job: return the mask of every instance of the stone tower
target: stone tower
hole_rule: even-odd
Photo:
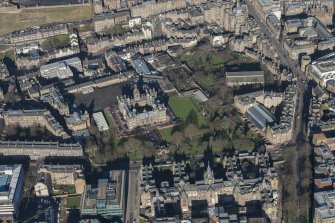
[[[141,97],[140,94],[139,90],[136,84],[135,83],[133,91],[133,95],[134,101],[139,101]]]

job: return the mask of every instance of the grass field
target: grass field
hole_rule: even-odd
[[[112,117],[107,108],[103,110],[103,112],[105,116],[107,122],[109,126],[109,131],[111,135],[109,139],[106,138],[107,141],[108,139],[108,143],[115,147],[119,144],[120,140],[120,138],[116,136],[117,130],[113,120],[112,121]]]
[[[212,54],[211,57],[211,61],[213,65],[215,65],[224,64],[225,62],[224,57],[223,59],[222,55],[216,54]]]
[[[6,57],[10,58],[12,61],[16,61],[15,60],[14,50],[10,50],[3,53],[0,53],[0,61],[4,60]]]
[[[185,121],[193,109],[198,115],[198,126],[206,125],[207,124],[204,118],[200,115],[198,110],[192,99],[189,97],[176,96],[172,96],[171,98],[170,96],[168,103],[171,108],[177,117],[178,117],[183,121]]]
[[[202,86],[203,87],[207,89],[209,89],[212,85],[213,87],[213,78],[209,77],[211,76],[205,75],[207,76],[203,75],[199,78],[200,83]]]
[[[200,115],[199,111],[196,105],[190,97],[178,96],[172,96],[171,98],[170,96],[168,103],[175,115],[183,121],[186,121],[189,115],[192,111],[192,110],[196,112],[198,121],[197,125],[199,127],[208,125],[204,117]],[[168,142],[172,141],[171,135],[172,137],[172,132],[173,128],[172,127],[170,128],[160,129],[159,131],[163,139],[164,139]]]
[[[163,139],[167,141],[167,142],[171,142],[172,140],[172,136],[171,138],[172,134],[172,127],[168,128],[160,129],[159,131]]]
[[[57,22],[65,22],[77,20],[88,19],[92,18],[92,9],[91,5],[75,5],[71,6],[57,7],[52,8],[24,9],[17,13],[0,13],[0,35],[26,28],[33,26]]]
[[[66,202],[66,207],[69,208],[78,208],[80,207],[81,197],[82,196],[75,196],[73,197],[67,197]]]

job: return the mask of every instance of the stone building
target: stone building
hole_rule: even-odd
[[[132,44],[132,43],[141,41],[142,40],[151,39],[151,35],[148,35],[146,27],[142,30],[135,30],[135,29],[129,32],[119,36],[111,36],[109,39],[108,37],[98,38],[93,36],[87,39],[86,38],[85,44],[87,48],[88,53],[92,54],[96,54],[101,53],[106,51],[106,49],[110,48],[113,46],[124,46],[128,44]]]
[[[267,108],[270,109],[278,106],[282,103],[284,99],[284,95],[283,93],[271,92],[260,91],[256,91],[256,92],[249,93],[241,95],[235,96],[234,99],[234,105],[240,110],[244,113],[249,108],[256,103],[259,103],[263,105]]]
[[[121,0],[103,0],[103,2],[104,6],[108,8],[110,11],[115,10],[119,10],[121,7]]]
[[[103,11],[103,5],[101,0],[95,0],[93,1],[94,13],[97,14],[101,14]]]
[[[105,32],[112,28],[116,25],[128,24],[130,16],[130,14],[128,10],[124,10],[126,11],[112,12],[111,12],[95,15],[93,18],[94,31],[99,33],[100,32]]]
[[[239,1],[237,1],[236,5],[232,7],[224,9],[224,14],[223,27],[228,31],[233,32],[237,35],[238,35],[246,31],[245,24],[246,26],[246,21],[248,17],[248,9],[246,5],[245,4],[241,5]]]
[[[65,57],[74,56],[80,52],[79,46],[68,46],[70,47],[65,47],[63,48],[50,51],[37,51],[37,52],[33,50],[28,52],[29,53],[24,53],[16,54],[15,65],[21,70],[27,70],[39,67],[46,64],[47,63],[51,60],[55,60],[56,59]]]
[[[52,185],[74,185],[76,190],[77,195],[78,194],[83,194],[86,183],[84,177],[83,171],[83,167],[80,165],[53,165],[49,164],[51,165],[43,165],[39,168],[38,172],[41,173],[45,173],[50,175]],[[57,188],[53,188],[54,190]]]
[[[275,108],[282,104],[282,114],[280,114],[279,121],[271,124],[266,123],[262,126],[262,130],[259,132],[262,134],[273,144],[279,144],[284,143],[288,141],[292,138],[293,134],[293,118],[295,113],[296,99],[296,88],[295,84],[291,84],[286,88],[285,93],[267,92],[259,91],[241,95],[236,96],[234,99],[234,105],[243,113],[248,113],[249,109],[258,104],[264,105],[267,109]],[[267,112],[263,111],[258,116],[257,114],[255,118],[262,122],[262,114],[266,115]]]
[[[24,42],[29,42],[48,38],[53,36],[67,34],[69,33],[68,28],[66,24],[59,24],[55,25],[51,25],[30,28],[23,30],[14,32],[9,35],[9,41],[14,44]]]
[[[333,52],[328,54],[327,54],[313,61],[311,64],[307,65],[306,70],[306,75],[311,79],[312,79],[318,84],[324,88],[326,87],[328,83],[335,80],[335,73],[334,75],[335,67],[335,53]]]
[[[278,211],[272,212],[269,210],[277,210],[278,188],[278,182],[277,175],[270,163],[268,154],[248,153],[243,153],[228,157],[224,157],[222,163],[226,180],[215,178],[213,170],[208,163],[203,175],[203,179],[191,184],[189,177],[186,171],[186,163],[182,161],[179,163],[173,162],[172,164],[142,165],[140,170],[141,182],[141,208],[145,209],[145,214],[149,217],[165,215],[163,210],[171,206],[179,206],[181,209],[175,209],[173,214],[181,219],[192,216],[194,211],[193,206],[198,201],[204,201],[206,204],[206,209],[217,206],[221,196],[232,196],[239,206],[243,206],[249,201],[260,201],[262,208],[268,215],[271,222],[275,222],[278,217]],[[171,170],[172,176],[171,182],[165,181],[160,182],[160,186],[156,186],[158,179],[154,177],[156,171],[163,168]],[[246,175],[245,171],[254,168],[260,174],[254,175]],[[210,218],[214,217],[209,212]],[[245,167],[249,164],[249,168]]]
[[[146,18],[152,15],[156,15],[161,13],[178,9],[186,8],[186,1],[184,0],[171,0],[161,1],[152,0],[141,3],[142,4],[133,5],[130,10],[131,12],[131,16],[134,17],[139,17]]]
[[[173,25],[171,20],[167,19],[161,23],[162,30],[168,38],[174,37],[177,38],[197,38],[201,35],[198,34],[198,30],[197,28],[181,29],[177,26]]]
[[[65,102],[63,97],[60,93],[58,89],[54,87],[52,87],[48,90],[50,91],[46,94],[41,95],[40,99],[45,102],[46,102],[52,106],[54,108],[58,110],[61,115],[69,115],[69,107],[67,103]]]
[[[106,52],[105,55],[105,59],[109,68],[114,71],[114,72],[119,73],[127,71],[127,67],[125,62],[114,52]]]
[[[330,223],[335,222],[335,212],[334,208],[335,194],[335,190],[331,190],[327,191],[323,191],[315,193],[314,194],[314,206],[315,204],[314,211],[314,217],[313,222],[318,223]]]
[[[125,10],[123,11],[119,11],[114,13],[114,21],[116,25],[124,25],[129,24],[130,15],[130,11],[129,10]]]
[[[157,92],[152,89],[145,88],[145,93],[141,94],[139,90],[136,85],[134,86],[132,99],[126,96],[117,97],[118,105],[119,112],[120,112],[127,125],[128,129],[133,129],[140,126],[154,125],[166,122],[170,120],[167,114],[167,109],[164,104],[160,102],[157,98]]]
[[[237,72],[233,71],[235,72],[226,72],[226,78],[227,86],[236,86],[252,84],[264,84],[264,72],[262,71],[243,71]]]
[[[30,128],[28,127],[39,125],[44,127],[54,135],[57,136],[64,138],[68,138],[69,137],[57,120],[53,117],[49,111],[44,109],[40,109],[42,110],[13,110],[5,111],[1,114],[4,120],[6,126],[19,126],[25,128]]]
[[[82,64],[80,58],[76,57],[75,57],[64,60],[60,61],[59,61],[41,66],[40,69],[40,76],[46,79],[50,79],[54,78],[65,79],[72,77],[74,72],[83,72]]]
[[[331,0],[315,0],[311,1],[306,1],[306,7],[305,11],[307,15],[314,16],[320,20],[323,24],[328,25],[332,25],[333,23],[334,6],[334,2]]]
[[[259,16],[265,21],[266,21],[266,18],[271,14],[275,14],[275,15],[280,17],[281,14],[280,9],[278,2],[279,1],[269,0],[254,0],[253,3],[255,9]]]
[[[294,84],[290,84],[286,89],[283,104],[282,113],[280,117],[279,123],[267,128],[266,135],[267,139],[273,144],[279,144],[284,143],[291,140],[293,135],[293,125],[295,115],[296,101],[296,85]]]
[[[89,115],[87,111],[86,110],[84,114],[80,114],[79,112],[75,111],[74,113],[64,118],[67,126],[72,132],[76,132],[86,130],[91,125]]]
[[[92,21],[93,23],[95,33],[96,32],[101,32],[106,31],[111,28],[115,26],[114,15],[113,13],[103,13],[105,14],[100,14],[93,17]]]
[[[33,141],[0,141],[0,154],[7,156],[29,156],[31,160],[36,160],[50,156],[59,157],[79,157],[83,156],[83,149],[80,144],[68,144],[55,142]]]
[[[331,49],[331,51],[334,47],[335,41],[332,35],[324,24],[314,17],[308,17],[303,19],[289,19],[285,21],[284,26],[283,32],[284,44],[284,48],[290,55],[291,59],[295,60],[299,59],[302,55],[310,55],[314,53],[316,49],[322,50]]]

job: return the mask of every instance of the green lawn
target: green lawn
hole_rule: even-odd
[[[181,60],[185,63],[186,63],[187,66],[192,69],[194,68],[194,59],[191,53],[186,54],[182,55]]]
[[[193,110],[195,114],[197,119],[197,123],[198,127],[207,126],[207,123],[205,117],[204,117],[200,114],[196,104],[193,102],[192,98],[183,96],[172,96],[171,98],[170,96],[168,103],[171,109],[173,110],[174,114],[184,122],[189,118],[189,117]],[[164,139],[168,142],[172,142],[172,132],[173,128],[171,127],[169,128],[159,129],[159,131],[163,139]]]
[[[0,61],[4,60],[6,57],[12,60],[13,61],[15,61],[15,54],[14,50],[8,50],[8,51],[1,53],[0,54]]]
[[[111,145],[115,147],[119,144],[120,140],[120,139],[116,134],[117,130],[111,115],[107,109],[104,109],[103,113],[104,113],[106,120],[109,126],[109,131],[111,135],[110,137],[111,137],[108,141]]]
[[[47,40],[53,41],[55,40],[59,41],[59,44],[64,45],[68,45],[70,40],[68,35],[66,34],[62,34],[60,35],[59,35],[47,38]]]
[[[204,125],[207,125],[205,118],[199,114],[199,112],[195,104],[192,99],[193,98],[181,96],[172,96],[171,98],[170,96],[168,103],[171,108],[177,117],[179,117],[182,121],[186,121],[192,111],[192,110],[197,114],[198,122],[198,127],[200,127]]]
[[[212,54],[211,57],[211,61],[213,65],[215,65],[224,64],[225,62],[225,61],[223,57],[223,56],[216,54]]]
[[[172,134],[172,127],[168,128],[160,129],[159,131],[163,139],[167,141],[167,142],[171,142],[172,140],[172,136],[171,138]]]
[[[111,116],[111,115],[107,109],[104,109],[103,113],[104,113],[106,120],[109,126],[109,129],[112,133],[116,131],[116,128]]]
[[[118,25],[114,26],[114,27],[110,29],[105,31],[104,34],[108,34],[113,36],[120,35],[124,34],[130,31],[130,29],[126,29],[124,28],[120,25]]]
[[[80,207],[81,197],[82,196],[74,196],[72,197],[67,197],[66,201],[67,201],[66,203],[66,207],[69,208],[78,208]]]
[[[256,62],[258,62],[253,59],[249,57],[239,53],[233,52],[232,53],[233,58],[234,58],[239,61],[237,61],[238,63],[251,64]]]
[[[213,78],[212,78],[208,75],[201,75],[201,77],[199,79],[200,83],[202,86],[203,87],[204,87],[208,89],[209,88],[213,85]]]

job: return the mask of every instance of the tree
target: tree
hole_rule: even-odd
[[[199,130],[195,124],[191,123],[192,124],[187,125],[184,131],[185,136],[191,140],[193,140],[193,138],[199,134]]]
[[[154,143],[151,141],[145,141],[143,146],[141,146],[140,148],[141,150],[141,147],[143,147],[144,154],[142,155],[145,156],[149,157],[153,155],[154,155],[155,150],[154,149]]]
[[[33,125],[29,127],[29,134],[31,137],[35,137],[39,135],[36,133],[38,133],[38,129],[41,127],[37,125]]]
[[[94,137],[92,136],[90,136],[85,138],[85,148],[86,152],[90,154],[95,156],[98,151],[98,147]]]
[[[135,156],[135,155],[139,150],[142,144],[143,143],[139,140],[135,138],[130,138],[124,143],[124,147],[128,155],[130,152],[134,158]]]
[[[172,137],[173,141],[177,148],[179,147],[181,143],[185,140],[184,134],[182,132],[178,131],[174,132],[176,133],[173,133]]]
[[[233,145],[235,150],[240,151],[249,150],[253,150],[255,148],[255,144],[251,139],[238,137],[238,138],[233,139]]]
[[[222,129],[227,130],[229,129],[229,120],[227,116],[224,116],[222,120]]]
[[[222,139],[216,139],[212,141],[211,147],[213,152],[221,152],[223,148],[223,143],[224,143]]]
[[[214,120],[213,122],[214,128],[217,132],[218,131],[222,130],[222,122],[220,118],[220,117],[217,116]]]

